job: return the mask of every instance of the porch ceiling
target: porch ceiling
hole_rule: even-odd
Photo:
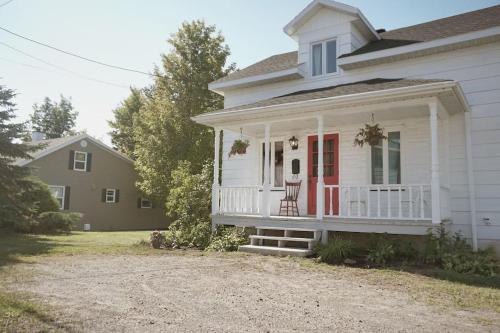
[[[269,123],[273,124],[273,134],[276,129],[286,131],[313,129],[317,127],[316,117],[322,114],[325,120],[325,126],[339,126],[351,123],[363,123],[369,119],[369,114],[375,113],[377,121],[391,120],[418,117],[428,115],[428,105],[430,101],[438,100],[444,111],[450,114],[468,111],[468,106],[459,85],[455,81],[431,80],[404,80],[378,79],[383,81],[365,81],[357,83],[296,93],[273,99],[271,105],[267,105],[267,100],[252,104],[200,115],[192,119],[196,122],[210,126],[239,131],[239,128],[244,127],[247,133],[257,135],[262,133],[262,124]],[[413,83],[409,86],[405,86],[403,81]]]

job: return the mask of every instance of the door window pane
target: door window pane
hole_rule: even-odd
[[[383,143],[381,138],[377,145],[371,146],[371,174],[372,184],[383,184]]]
[[[326,43],[326,49],[327,69],[327,73],[333,73],[337,72],[337,68],[336,59],[337,58],[336,41],[334,40]]]
[[[318,44],[313,45],[312,50],[312,75],[314,76],[321,75],[323,71],[322,66],[322,44],[320,43]]]
[[[400,155],[401,157],[400,144],[400,132],[388,132],[388,165],[389,169],[388,171],[389,179],[389,184],[401,184],[401,160]]]
[[[283,185],[283,167],[284,163],[283,158],[283,141],[278,141],[274,143],[275,150],[274,157],[274,186],[277,187],[282,187]]]

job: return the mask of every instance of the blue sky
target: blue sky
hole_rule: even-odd
[[[232,52],[230,60],[241,68],[270,55],[296,49],[295,42],[282,32],[282,28],[301,10],[308,4],[309,0],[129,0],[16,0],[0,8],[0,26],[57,47],[111,64],[147,71],[160,62],[160,53],[168,52],[167,37],[175,32],[183,21],[201,18],[221,29]],[[109,143],[107,120],[112,119],[112,111],[128,94],[128,86],[142,87],[151,82],[147,76],[105,68],[75,59],[20,39],[0,30],[0,42],[56,65],[75,72],[80,76],[56,69],[0,44],[0,84],[16,90],[19,119],[26,120],[32,111],[32,105],[45,97],[56,98],[61,94],[72,97],[75,108],[79,111],[77,129],[86,129],[88,133]],[[344,3],[360,8],[375,28],[392,29],[499,4],[500,0],[345,0]],[[115,84],[109,85],[87,80],[82,75]]]

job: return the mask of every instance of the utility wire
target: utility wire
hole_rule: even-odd
[[[0,45],[2,45],[8,48],[24,55],[31,58],[43,63],[47,65],[55,68],[59,70],[67,72],[84,79],[104,84],[122,88],[130,88],[127,86],[118,84],[93,78],[65,68],[51,63],[32,55],[25,52],[0,41]]]
[[[114,65],[109,64],[96,60],[89,58],[67,51],[58,48],[35,40],[25,36],[21,35],[0,26],[0,29],[6,32],[19,38],[21,38],[37,44],[71,56],[90,62],[104,66],[120,70],[137,73],[149,76],[156,77],[161,77],[160,75],[148,73],[143,71],[132,69]]]
[[[15,0],[9,0],[5,2],[1,4],[0,3],[0,8],[7,5]]]

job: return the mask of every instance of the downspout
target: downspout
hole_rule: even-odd
[[[473,250],[478,251],[477,229],[476,208],[476,201],[475,186],[473,169],[472,154],[471,131],[471,118],[470,111],[464,112],[465,124],[466,151],[467,173],[468,180],[469,200],[470,204],[471,226],[472,242]]]

